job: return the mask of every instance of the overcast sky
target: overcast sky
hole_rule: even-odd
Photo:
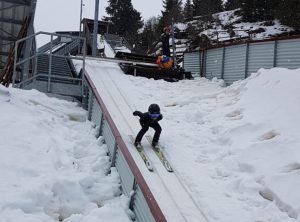
[[[60,31],[75,31],[79,30],[80,12],[80,0],[38,0],[37,5],[35,19],[35,31],[45,31],[49,32]],[[144,20],[145,20],[152,16],[156,16],[161,14],[162,6],[162,0],[132,0],[133,7],[140,12]],[[84,5],[83,10],[83,17],[94,18],[94,14],[95,0],[83,0]],[[108,4],[108,0],[99,0],[99,18],[106,14],[105,12],[105,8]]]

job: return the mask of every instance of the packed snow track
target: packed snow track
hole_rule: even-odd
[[[148,185],[163,213],[168,221],[177,222],[181,222],[185,221],[190,222],[207,222],[207,220],[193,199],[192,194],[188,192],[187,188],[182,184],[175,172],[170,173],[165,168],[152,149],[150,144],[144,137],[143,141],[143,145],[145,152],[153,167],[154,171],[150,172],[145,165],[142,159],[130,140],[129,135],[135,135],[140,129],[139,120],[131,114],[136,109],[136,105],[131,101],[128,92],[135,93],[124,89],[124,85],[128,86],[128,82],[124,84],[124,81],[130,81],[123,73],[117,64],[107,62],[87,60],[86,63],[86,73],[91,78],[115,123],[132,156]]]

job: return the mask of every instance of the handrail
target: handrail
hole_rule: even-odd
[[[65,34],[51,33],[41,31],[25,37],[16,41],[15,46],[15,52],[18,46],[18,45],[29,39],[32,39],[39,35],[43,34],[46,35],[50,35],[51,37],[50,47],[49,60],[48,85],[48,92],[50,92],[51,78],[52,58],[55,57],[64,57],[62,58],[81,60],[83,61],[83,71],[85,68],[86,44],[86,40],[84,37],[72,36]],[[76,39],[76,43],[77,42],[83,41],[83,55],[79,57],[67,55],[63,55],[53,54],[53,48],[52,48],[54,40],[53,41],[53,36],[70,38],[72,39]],[[26,79],[21,78],[23,79],[16,85],[15,82],[17,71],[17,67],[26,62],[29,60],[37,60],[38,56],[44,54],[37,51],[34,55],[23,59],[20,59],[20,61],[17,61],[17,56],[15,53],[15,57],[13,69],[13,78],[12,78],[14,87],[15,86],[20,86],[19,87],[26,82],[29,82],[26,80],[30,77],[28,75]],[[34,72],[34,77],[36,77],[36,66]],[[82,94],[83,92],[83,85],[82,87]],[[82,79],[84,78],[82,75]]]
[[[39,47],[37,51],[40,53],[43,53],[49,51],[51,46],[51,43],[50,42],[46,44],[40,47]],[[56,45],[60,43],[60,38],[55,38],[57,39],[53,40],[52,45]]]
[[[139,61],[131,60],[120,59],[112,58],[94,57],[86,56],[86,59],[89,60],[103,61],[108,62],[119,63],[123,63],[139,65],[143,65],[153,67],[158,67],[158,65],[154,63],[143,62]]]
[[[39,31],[39,32],[33,34],[21,39],[17,40],[16,43],[20,43],[18,42],[23,41],[31,38],[38,35],[43,34],[52,36],[65,37],[70,37],[80,39],[84,41],[86,39],[83,37],[76,36],[76,37],[65,34],[52,33],[50,32]]]
[[[74,40],[70,43],[64,47],[54,52],[55,54],[64,55],[68,53],[72,50],[76,48],[78,48],[78,46],[80,43],[81,42],[77,39],[75,40]]]

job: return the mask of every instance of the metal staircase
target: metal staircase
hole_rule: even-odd
[[[69,78],[72,78],[78,76],[76,72],[73,67],[71,67],[69,59],[62,57],[58,57],[52,56],[51,67],[50,66],[50,55],[48,54],[42,54],[38,57],[37,64],[37,73],[46,75],[49,73],[49,69],[51,69],[51,74],[53,77],[53,81],[62,81],[61,78],[54,78],[57,76]],[[72,81],[66,79],[62,82],[71,83],[72,83]],[[40,77],[39,80],[41,80],[46,77]]]
[[[74,40],[64,44],[63,46],[53,52],[54,54],[59,55],[64,55],[77,54],[77,53],[82,46],[82,43],[81,45],[80,40],[76,39]]]
[[[51,35],[51,42],[39,48],[36,53],[32,57],[19,61],[14,64],[14,76],[20,76],[20,78],[15,78],[13,84],[17,87],[28,89],[36,89],[42,92],[64,96],[72,97],[81,100],[83,89],[82,80],[83,82],[83,77],[82,72],[77,73],[73,63],[76,60],[80,60],[84,71],[85,59],[85,39],[81,37],[52,33],[39,32],[30,37],[35,38],[36,35],[43,34]],[[24,70],[23,67],[25,62],[29,62],[33,64],[31,70]],[[82,56],[72,56],[77,54],[82,50],[83,54]]]
[[[39,48],[38,49],[38,53],[44,53],[49,52],[51,48],[58,46],[60,43],[60,38],[57,38],[53,40],[52,43],[50,42],[44,45]]]

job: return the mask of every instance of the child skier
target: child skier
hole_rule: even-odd
[[[160,107],[156,104],[151,104],[148,109],[148,112],[143,113],[139,111],[134,111],[133,114],[135,116],[139,116],[140,118],[140,123],[142,127],[142,128],[137,135],[135,141],[134,145],[138,148],[142,147],[141,146],[141,142],[142,138],[147,131],[148,131],[149,127],[152,127],[155,131],[154,137],[153,138],[152,145],[154,148],[158,148],[158,143],[161,132],[161,127],[158,122],[159,121],[163,118],[162,114],[160,112]]]

